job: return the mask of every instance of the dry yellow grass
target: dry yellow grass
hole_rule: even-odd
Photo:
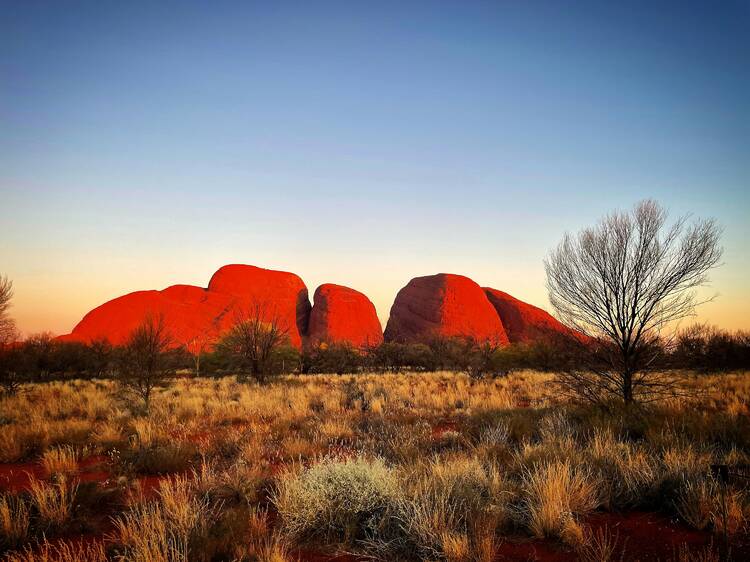
[[[66,445],[54,447],[44,452],[41,459],[42,465],[49,476],[58,475],[69,475],[75,472],[78,466],[78,454],[72,446]]]
[[[529,528],[534,535],[540,537],[550,536],[555,537],[567,536],[569,542],[581,542],[574,538],[578,533],[574,520],[589,513],[598,506],[598,481],[592,473],[584,469],[574,467],[567,461],[556,461],[530,470],[524,474],[525,509],[529,520]]]
[[[108,485],[131,499],[115,505],[117,525],[112,540],[128,559],[146,561],[196,559],[197,551],[229,559],[288,560],[300,541],[312,540],[315,546],[361,551],[385,559],[491,560],[498,546],[512,534],[554,537],[589,559],[611,556],[611,537],[590,534],[585,519],[592,510],[661,509],[697,529],[722,534],[726,519],[717,517],[717,489],[710,475],[711,463],[750,463],[749,380],[745,374],[693,377],[689,383],[702,390],[699,400],[680,398],[638,413],[600,411],[564,403],[551,384],[554,375],[522,371],[503,378],[477,381],[456,373],[283,376],[264,385],[241,383],[234,378],[177,380],[154,396],[148,416],[141,416],[121,402],[111,381],[77,381],[27,385],[21,393],[0,399],[0,462],[40,462],[50,481],[33,479],[28,493],[0,496],[0,528],[4,548],[16,548],[13,560],[69,560],[75,546],[24,548],[66,527],[73,515],[91,517],[97,508],[77,510],[75,474],[84,450],[106,455],[113,475]],[[726,530],[733,535],[747,534],[750,503],[746,489],[733,482],[727,491]],[[173,473],[151,495],[139,478],[159,473]],[[82,560],[98,560],[98,550],[79,553]],[[126,494],[141,487],[143,494]]]
[[[25,499],[20,497],[8,494],[0,496],[0,543],[10,547],[14,547],[24,542],[28,535],[30,518],[29,507]]]
[[[32,478],[29,483],[29,493],[33,504],[39,515],[42,524],[51,529],[61,529],[71,518],[75,498],[78,487],[77,482],[72,482],[62,474],[52,483]]]
[[[61,542],[53,544],[45,541],[39,548],[26,548],[19,552],[14,552],[10,553],[4,558],[4,562],[107,562],[107,558],[104,545],[100,542],[81,544],[82,543]]]

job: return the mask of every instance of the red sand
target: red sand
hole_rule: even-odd
[[[46,475],[42,467],[37,463],[32,463],[0,463],[0,490],[16,493],[23,491],[28,490],[31,478],[43,479]]]

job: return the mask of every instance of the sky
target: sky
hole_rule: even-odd
[[[184,283],[206,286],[213,272],[226,263],[244,263],[299,273],[311,292],[324,281],[348,285],[369,295],[384,323],[397,291],[415,276],[442,272],[459,273],[549,310],[542,260],[567,231],[578,231],[614,209],[626,209],[642,198],[655,198],[677,216],[715,217],[724,227],[724,259],[704,294],[717,297],[699,310],[698,319],[730,329],[750,329],[750,2],[498,2],[146,2],[0,1],[0,271],[15,283],[14,315],[22,332],[68,333],[88,310],[123,293]]]

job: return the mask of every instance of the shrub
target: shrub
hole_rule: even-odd
[[[306,352],[304,360],[308,372],[313,373],[332,373],[340,375],[347,373],[357,373],[363,362],[363,358],[358,350],[348,343],[331,343],[323,342]]]
[[[347,543],[363,542],[378,535],[390,510],[394,507],[398,492],[398,482],[391,470],[379,459],[354,458],[346,460],[327,459],[297,473],[289,472],[280,479],[277,491],[272,499],[282,519],[284,533],[291,539],[297,541],[320,537],[330,541],[339,541]]]

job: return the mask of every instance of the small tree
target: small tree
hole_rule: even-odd
[[[616,397],[627,404],[659,398],[676,390],[673,379],[657,375],[654,368],[662,348],[660,337],[676,321],[693,314],[697,304],[696,289],[706,283],[708,272],[718,264],[722,253],[719,242],[721,230],[713,220],[698,220],[689,224],[688,217],[679,218],[672,226],[667,226],[667,212],[655,202],[648,200],[637,204],[631,212],[616,212],[603,219],[594,227],[584,229],[575,236],[567,234],[545,261],[550,301],[562,320],[586,336],[569,338],[570,345],[586,350],[578,367],[567,370],[560,378],[563,389],[582,399],[600,402]]]
[[[21,383],[20,379],[21,357],[17,342],[19,335],[14,321],[8,313],[13,295],[12,282],[4,276],[0,276],[0,384],[4,393],[13,394],[19,389]]]
[[[246,310],[237,313],[234,323],[227,333],[222,337],[217,346],[218,353],[226,357],[231,367],[238,370],[242,375],[248,374],[261,383],[265,382],[268,375],[272,374],[279,366],[274,360],[277,352],[288,344],[288,327],[275,312],[262,303],[255,303]]]
[[[88,369],[91,376],[97,377],[101,377],[111,372],[113,365],[114,349],[108,339],[104,338],[98,338],[91,341],[88,347]]]
[[[11,306],[11,302],[13,297],[13,284],[6,276],[0,276],[0,345],[9,344],[15,342],[18,337],[15,321],[10,316],[8,312]]]
[[[188,353],[190,354],[193,360],[195,375],[198,378],[201,374],[201,361],[209,347],[210,340],[208,334],[204,332],[196,336],[188,343],[187,348]]]
[[[121,350],[120,363],[118,378],[125,391],[134,395],[143,401],[145,410],[149,411],[152,394],[155,388],[164,385],[173,373],[173,368],[170,352],[172,342],[171,337],[167,329],[163,315],[155,315],[148,314],[140,325],[134,329]]]

